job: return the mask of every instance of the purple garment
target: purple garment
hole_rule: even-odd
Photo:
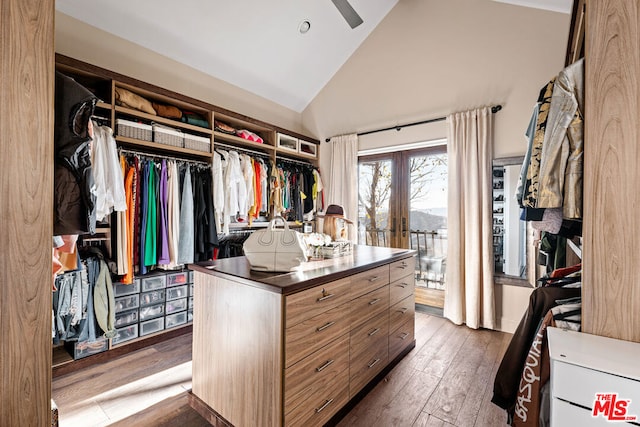
[[[158,245],[159,249],[158,264],[170,264],[168,226],[167,206],[168,198],[168,176],[166,160],[162,159],[161,172],[159,184],[159,203],[160,207],[159,228]]]

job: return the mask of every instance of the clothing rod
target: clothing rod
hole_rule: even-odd
[[[206,166],[210,167],[209,163],[201,161],[175,157],[166,155],[154,154],[126,149],[120,148],[122,149],[118,149],[119,153],[130,154],[137,155],[143,157],[161,159],[172,160],[197,164]]]
[[[441,117],[420,121],[406,124],[402,125],[398,125],[390,127],[378,129],[357,133],[357,136],[361,136],[385,131],[394,130],[400,131],[402,128],[431,123],[438,122],[446,120],[446,116]],[[502,105],[496,105],[491,107],[491,112],[496,113],[502,109]],[[324,142],[330,142],[330,138],[326,138]]]
[[[249,153],[261,156],[268,158],[270,158],[269,154],[244,148],[242,147],[237,147],[220,143],[214,142],[214,149],[217,147],[221,147],[226,148],[231,151],[241,151],[247,153]]]
[[[315,168],[315,166],[308,162],[303,161],[294,159],[292,159],[285,157],[279,157],[276,159],[276,163],[280,162],[291,163],[299,164],[301,165],[310,167]]]

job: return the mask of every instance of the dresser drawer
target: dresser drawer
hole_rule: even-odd
[[[415,256],[391,263],[389,266],[390,282],[393,282],[410,274],[412,275],[415,274]]]
[[[390,333],[394,331],[409,319],[414,320],[415,316],[415,298],[413,294],[399,302],[391,306],[389,310],[389,327]]]
[[[314,316],[336,307],[350,300],[350,278],[345,278],[320,286],[287,296],[285,302],[286,329]]]
[[[354,328],[356,327],[377,315],[388,310],[389,306],[389,288],[388,285],[375,290],[356,299],[351,302],[351,327]]]
[[[382,336],[388,337],[389,333],[389,323],[388,312],[384,311],[374,318],[367,321],[357,328],[352,330],[350,334],[350,343],[349,350],[351,359],[356,359],[362,354],[368,352],[370,353],[377,343]]]
[[[293,410],[284,416],[284,426],[290,426],[319,427],[324,425],[337,411],[348,403],[349,399],[349,374],[348,370],[344,370],[329,382],[326,387],[315,392],[308,396],[308,398]]]
[[[617,424],[621,426],[629,426],[629,424],[623,423],[611,423],[604,419],[602,415],[598,417],[593,417],[591,411],[587,409],[573,405],[559,399],[552,399],[551,403],[550,426],[555,427],[575,426],[586,427],[611,426]]]
[[[349,370],[349,334],[345,334],[341,337],[335,340],[321,349],[298,362],[285,370],[284,389],[284,397],[285,413],[289,413],[298,406],[311,395],[325,389],[332,380],[346,371],[347,375]]]
[[[410,318],[406,318],[404,322],[396,329],[391,331],[389,338],[389,360],[391,361],[401,353],[407,346],[411,345],[414,340],[415,328],[415,322],[413,316]]]
[[[551,367],[552,383],[552,398],[558,398],[593,409],[596,393],[606,393],[617,392],[620,399],[631,399],[631,403],[628,408],[628,412],[633,415],[640,415],[640,381],[611,374],[560,361],[552,361]]]
[[[349,302],[319,315],[313,317],[285,330],[285,367],[290,367],[291,365],[323,347],[330,342],[348,332],[350,328],[349,313]]]
[[[350,393],[350,397],[354,396],[384,368],[388,362],[388,336],[380,337],[370,348],[371,351],[363,353],[350,361],[350,382],[349,387]]]
[[[351,276],[351,297],[356,298],[380,287],[389,284],[389,266],[385,265]]]
[[[412,273],[390,283],[390,305],[393,305],[398,302],[413,294],[415,281],[413,271]]]

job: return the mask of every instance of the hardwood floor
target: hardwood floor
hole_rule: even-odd
[[[490,402],[494,376],[510,338],[510,334],[484,330],[475,331],[462,326],[456,326],[447,320],[416,311],[416,348],[410,353],[339,423],[340,427],[362,426],[461,427],[495,427],[505,425],[506,413]],[[103,364],[91,367],[54,379],[52,386],[52,395],[59,409],[60,427],[91,426],[172,426],[189,427],[208,426],[207,422],[189,406],[186,393],[191,387],[191,333],[129,354]]]

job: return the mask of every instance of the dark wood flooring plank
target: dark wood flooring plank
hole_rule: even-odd
[[[493,372],[497,360],[500,361],[502,354],[502,343],[505,333],[495,331],[483,330],[477,333],[485,335],[488,339],[488,343],[481,359],[480,364],[469,384],[465,399],[456,419],[455,424],[462,426],[473,426],[478,416],[481,407],[484,403],[485,394],[492,392],[494,376]]]
[[[455,334],[450,338],[451,345],[444,348],[442,353],[437,360],[439,362],[435,367],[437,373],[444,371],[442,379],[432,397],[425,407],[424,411],[445,421],[455,424],[456,420],[475,378],[477,370],[483,359],[483,354],[490,341],[490,337],[481,331],[474,331],[468,334]],[[457,332],[462,331],[458,328]]]
[[[491,400],[493,393],[493,386],[496,373],[501,362],[502,358],[511,339],[512,334],[503,334],[501,342],[501,348],[497,357],[490,376],[490,380],[483,398],[483,402],[481,406],[475,422],[475,427],[502,427],[507,425],[506,422],[507,420],[506,411],[492,403]]]
[[[442,420],[441,420],[436,417],[425,412],[421,412],[420,416],[418,418],[412,426],[413,427],[457,427],[453,425]]]

